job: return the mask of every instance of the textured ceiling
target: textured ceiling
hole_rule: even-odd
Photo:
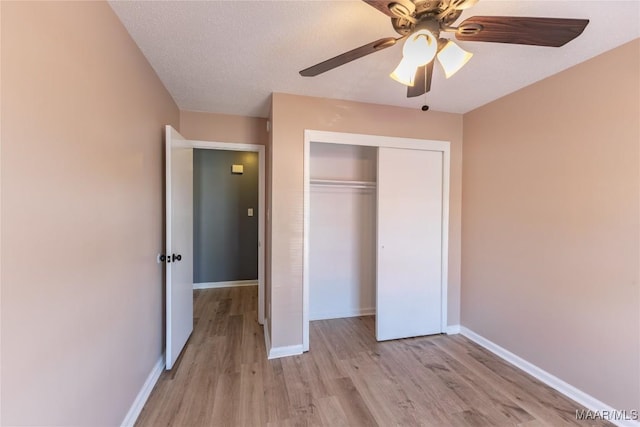
[[[181,1],[114,1],[110,4],[176,101],[180,109],[262,117],[267,117],[269,94],[279,92],[418,108],[425,102],[424,96],[407,100],[406,88],[387,77],[401,58],[401,46],[396,46],[373,54],[316,77],[300,77],[298,71],[321,61],[382,37],[396,36],[388,17],[360,0],[326,1],[236,1],[199,2]],[[640,1],[505,1],[483,0],[464,13],[457,23],[473,15],[491,15],[587,18],[591,21],[582,35],[562,48],[550,48],[475,42],[458,42],[463,48],[474,53],[474,57],[459,73],[447,80],[438,65],[435,70],[431,92],[427,95],[426,102],[433,110],[464,113],[640,36]],[[607,79],[615,78],[615,63],[612,72],[593,84],[606,84]]]

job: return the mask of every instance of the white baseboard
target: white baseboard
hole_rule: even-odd
[[[147,378],[131,406],[121,425],[123,427],[133,427],[145,404],[149,396],[165,367],[165,355],[164,352],[153,367]]]
[[[223,288],[234,287],[257,286],[259,281],[255,280],[243,280],[241,281],[212,282],[194,283],[193,285],[193,289],[204,289]]]
[[[450,325],[446,326],[445,331],[446,334],[450,335],[459,334],[461,330],[461,326],[459,324],[457,325]]]
[[[266,350],[267,356],[269,360],[273,359],[290,356],[299,355],[303,353],[303,345],[298,345],[272,348],[271,343],[269,332],[267,326],[268,323],[265,318],[264,330],[264,334]]]
[[[264,330],[264,334],[266,350],[267,356],[269,360],[273,359],[290,356],[299,355],[303,353],[303,345],[298,345],[281,347],[271,348],[271,342],[270,335],[267,326],[268,322],[265,318]]]
[[[290,345],[292,346],[272,347],[268,354],[268,359],[273,359],[291,356],[299,355],[303,354],[303,345]]]
[[[463,326],[459,326],[460,333],[464,336],[539,380],[554,389],[580,404],[589,410],[601,414],[605,412],[610,414],[623,411],[618,411],[606,404],[549,373],[474,332]],[[620,420],[608,419],[614,424],[621,427],[640,427],[640,422],[631,420]]]
[[[321,320],[334,319],[354,317],[363,316],[375,315],[376,311],[375,307],[373,308],[356,308],[344,311],[329,312],[317,313],[310,313],[310,321]]]

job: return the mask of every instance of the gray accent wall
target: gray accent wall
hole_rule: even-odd
[[[194,149],[194,283],[221,282],[243,280],[257,280],[258,250],[258,153],[220,150]],[[244,165],[244,173],[240,175],[231,173],[232,164]],[[248,216],[248,208],[254,208],[253,217]]]

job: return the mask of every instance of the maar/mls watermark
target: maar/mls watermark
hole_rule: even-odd
[[[576,410],[575,418],[580,421],[585,420],[594,420],[617,421],[636,421],[640,420],[640,411],[636,410],[592,410],[583,409],[579,410]]]

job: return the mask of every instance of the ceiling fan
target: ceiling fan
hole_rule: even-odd
[[[468,62],[472,55],[460,47],[450,39],[440,37],[442,33],[454,33],[457,40],[506,43],[539,46],[560,47],[577,37],[582,33],[589,21],[585,19],[495,16],[475,16],[467,19],[457,26],[452,26],[464,10],[474,6],[479,0],[362,0],[390,17],[394,29],[401,37],[383,38],[359,47],[300,71],[300,75],[307,77],[315,76],[362,57],[395,45],[399,41],[404,40],[403,57],[400,63],[390,75],[393,79],[407,86],[407,98],[429,93],[436,56],[448,79]]]

